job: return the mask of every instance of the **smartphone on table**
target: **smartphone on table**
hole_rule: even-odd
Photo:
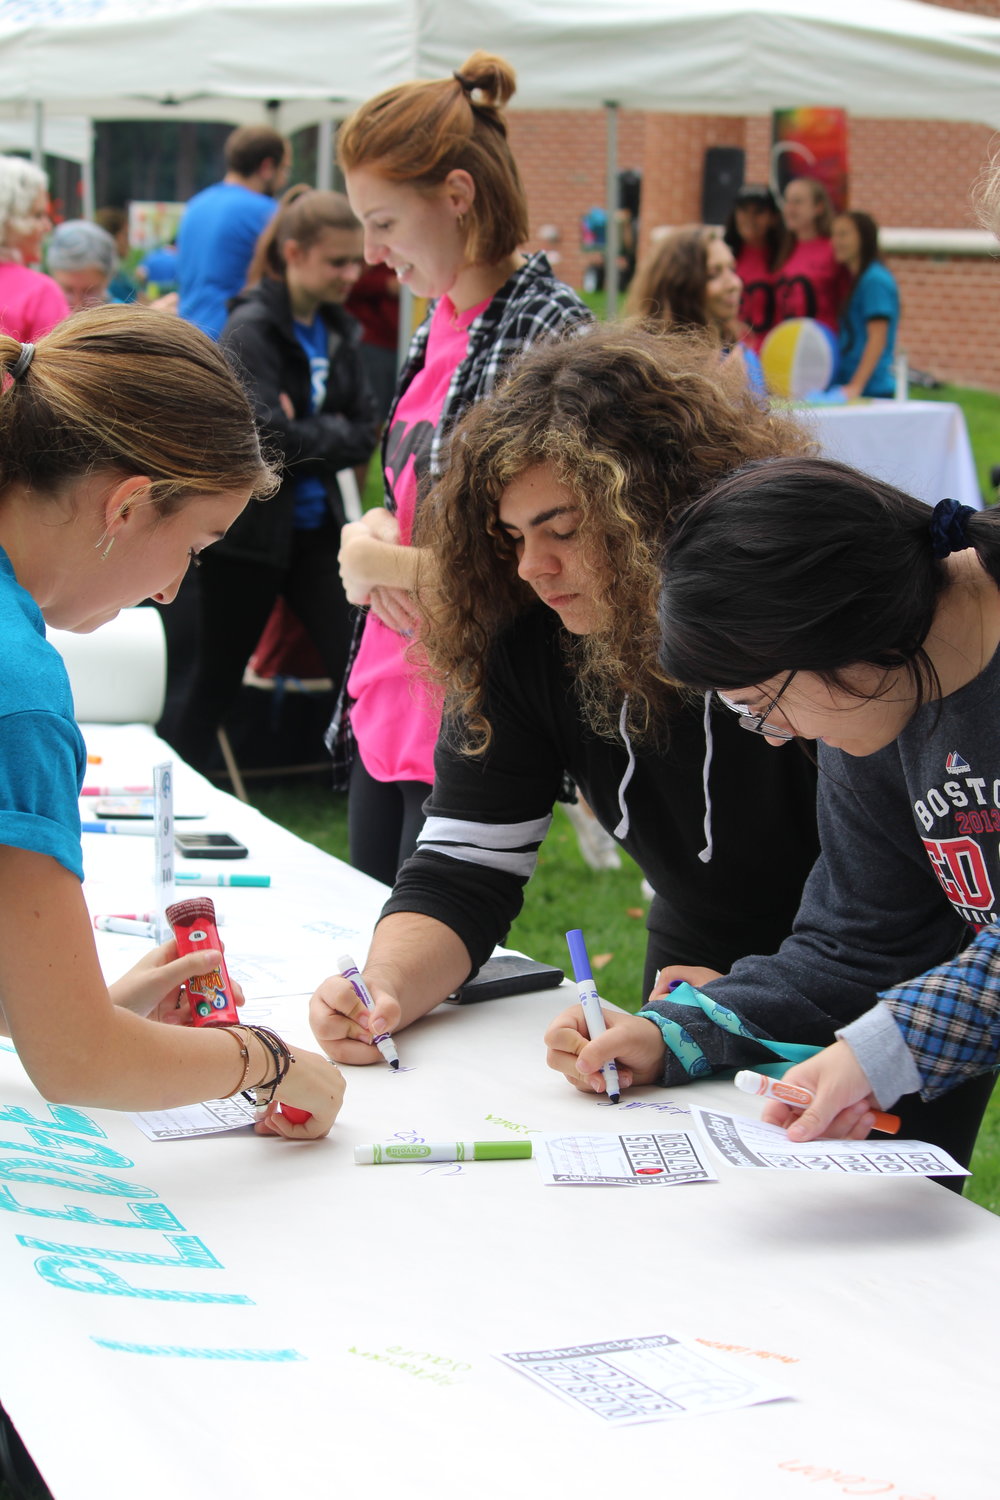
[[[245,858],[248,852],[247,848],[232,836],[226,833],[208,832],[175,833],[175,847],[178,853],[187,858],[210,859],[236,859]]]

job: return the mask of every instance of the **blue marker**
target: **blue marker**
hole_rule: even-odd
[[[135,822],[89,821],[81,821],[81,832],[86,833],[129,835],[136,836],[153,837],[155,832],[152,822],[137,821]]]
[[[590,962],[582,930],[574,929],[565,933],[579,998],[589,1036],[592,1040],[607,1029],[597,989],[593,979]],[[620,1099],[620,1086],[616,1064],[612,1059],[601,1068],[607,1094],[612,1103],[617,1104]]]

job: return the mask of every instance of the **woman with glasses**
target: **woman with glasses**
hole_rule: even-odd
[[[781,757],[796,753],[784,743],[800,736],[818,741],[820,857],[806,886],[793,933],[774,956],[744,958],[724,977],[700,986],[711,1002],[752,1021],[758,1035],[812,1043],[868,1010],[878,994],[953,956],[1000,915],[1000,757],[995,726],[1000,693],[1000,518],[945,500],[934,508],[833,461],[787,458],[748,466],[724,480],[685,513],[670,537],[660,602],[661,663],[666,673],[734,709],[742,726],[775,745]],[[983,1075],[926,1104],[904,1103],[904,1130],[946,1146],[958,1159],[967,1161],[993,1079]],[[633,1075],[641,1081],[678,1072],[679,1062],[668,1050],[678,1022],[700,1041],[710,1029],[701,1012],[672,1005],[673,997],[658,1000],[653,1021],[628,1020],[646,1051]],[[848,1028],[868,1055],[891,1043],[895,1078],[915,1087],[900,1039],[866,1020]],[[714,1066],[751,1067],[768,1056],[757,1041],[734,1035],[708,1058]],[[629,1057],[637,1042],[631,1034],[608,1042],[607,1054]],[[867,1110],[861,1106],[849,1123],[863,1130]],[[814,1064],[804,1063],[802,1081],[812,1080]],[[603,1037],[585,1063],[601,1055]],[[664,979],[690,977],[674,969]]]

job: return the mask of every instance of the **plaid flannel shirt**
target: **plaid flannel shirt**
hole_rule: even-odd
[[[921,1098],[931,1099],[969,1078],[994,1069],[1000,1064],[1000,924],[984,929],[958,957],[915,979],[883,992],[880,998],[889,1008],[922,1077]]]

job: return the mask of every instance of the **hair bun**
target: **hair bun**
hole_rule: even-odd
[[[453,75],[468,96],[477,90],[483,97],[481,103],[498,109],[505,106],[516,90],[516,75],[513,68],[505,59],[482,50],[476,50]]]

